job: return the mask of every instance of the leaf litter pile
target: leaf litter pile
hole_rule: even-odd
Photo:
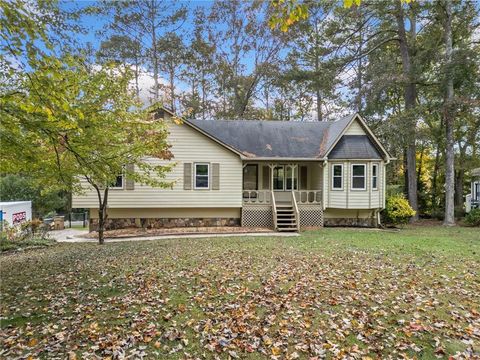
[[[0,358],[101,359],[177,358],[181,359],[226,358],[316,359],[431,358],[480,358],[480,259],[477,255],[457,256],[454,247],[444,253],[347,246],[348,242],[328,242],[319,230],[297,238],[234,238],[166,240],[109,244],[60,244],[51,248],[2,256]]]

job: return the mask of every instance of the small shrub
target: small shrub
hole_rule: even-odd
[[[0,251],[5,251],[33,247],[39,247],[48,246],[56,242],[48,238],[48,227],[43,224],[41,220],[35,219],[33,220],[24,222],[18,225],[11,226],[6,222],[4,222],[0,240]]]
[[[416,213],[411,207],[408,202],[402,194],[398,194],[388,197],[386,203],[386,207],[383,213],[384,215],[384,221],[389,224],[395,225],[406,224],[412,216],[414,216]]]
[[[467,225],[474,226],[480,226],[480,208],[476,208],[478,209],[472,209],[465,217],[465,222]]]

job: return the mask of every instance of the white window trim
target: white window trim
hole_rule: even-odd
[[[344,165],[342,164],[332,164],[331,169],[332,173],[331,180],[331,190],[334,191],[343,191],[344,189]],[[341,177],[340,175],[341,181],[341,187],[335,187],[334,184],[334,178],[339,176],[335,176],[334,173],[334,167],[336,166],[340,166],[341,168]]]
[[[123,190],[125,187],[125,167],[123,167],[122,173],[118,175],[117,176],[117,177],[120,176],[122,177],[122,182],[120,187],[116,186],[110,186],[109,189],[112,190]]]
[[[358,164],[351,164],[351,174],[350,178],[351,178],[350,186],[350,190],[355,191],[364,191],[366,190],[367,182],[367,171],[366,164],[360,164],[356,163]],[[362,188],[354,188],[353,185],[354,174],[353,173],[353,167],[355,166],[363,166],[364,170],[364,187]],[[359,176],[354,176],[357,177],[361,177]]]
[[[197,190],[209,190],[210,188],[210,163],[194,163],[194,176],[193,180],[194,184],[194,189]],[[207,187],[197,187],[197,181],[196,183],[197,173],[197,165],[207,165]],[[203,176],[205,175],[201,175],[199,176]]]
[[[373,163],[372,166],[371,178],[371,182],[372,190],[378,191],[377,190],[380,188],[378,187],[379,181],[379,168],[380,168],[378,163]],[[373,170],[375,166],[376,168],[376,173],[375,177],[373,174]],[[376,178],[376,185],[374,188],[373,183],[373,179]]]
[[[298,166],[292,165],[284,165],[284,191],[289,191],[298,190],[299,181],[298,174]],[[290,189],[287,188],[287,179],[288,181],[287,172],[287,168],[290,168],[292,171],[292,175],[290,181],[291,179],[292,188]],[[296,188],[295,186],[295,177],[297,180]]]

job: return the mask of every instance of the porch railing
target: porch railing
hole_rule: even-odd
[[[272,203],[271,192],[270,190],[243,190],[242,195],[244,205],[245,204],[269,205]]]
[[[320,190],[297,190],[295,191],[294,191],[297,204],[321,204],[322,200],[322,191]]]
[[[272,190],[243,190],[242,192],[243,204],[260,205],[272,205]],[[296,202],[297,204],[306,205],[317,205],[322,203],[322,190],[296,190],[294,191]]]
[[[295,219],[296,223],[297,231],[300,231],[300,215],[296,198],[295,191],[292,191],[292,199],[294,211]]]
[[[278,221],[277,214],[277,210],[276,205],[274,192],[272,190],[271,192],[272,208],[273,216],[274,230],[276,231],[278,226],[276,225],[278,224],[277,219]]]

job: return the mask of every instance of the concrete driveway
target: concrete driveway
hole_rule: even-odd
[[[80,240],[79,236],[80,236],[88,234],[88,230],[74,229],[66,229],[62,230],[53,230],[49,232],[50,237],[51,237],[57,241],[62,242],[76,242]]]
[[[206,238],[229,237],[263,237],[267,236],[272,237],[284,237],[299,236],[298,233],[273,232],[265,233],[260,232],[256,233],[252,232],[253,233],[221,233],[199,234],[192,233],[190,234],[166,235],[141,236],[137,237],[106,238],[105,239],[106,242],[141,241],[165,239],[186,238]],[[52,231],[48,234],[59,242],[97,242],[97,238],[85,238],[80,236],[88,234],[88,230],[70,229]]]

